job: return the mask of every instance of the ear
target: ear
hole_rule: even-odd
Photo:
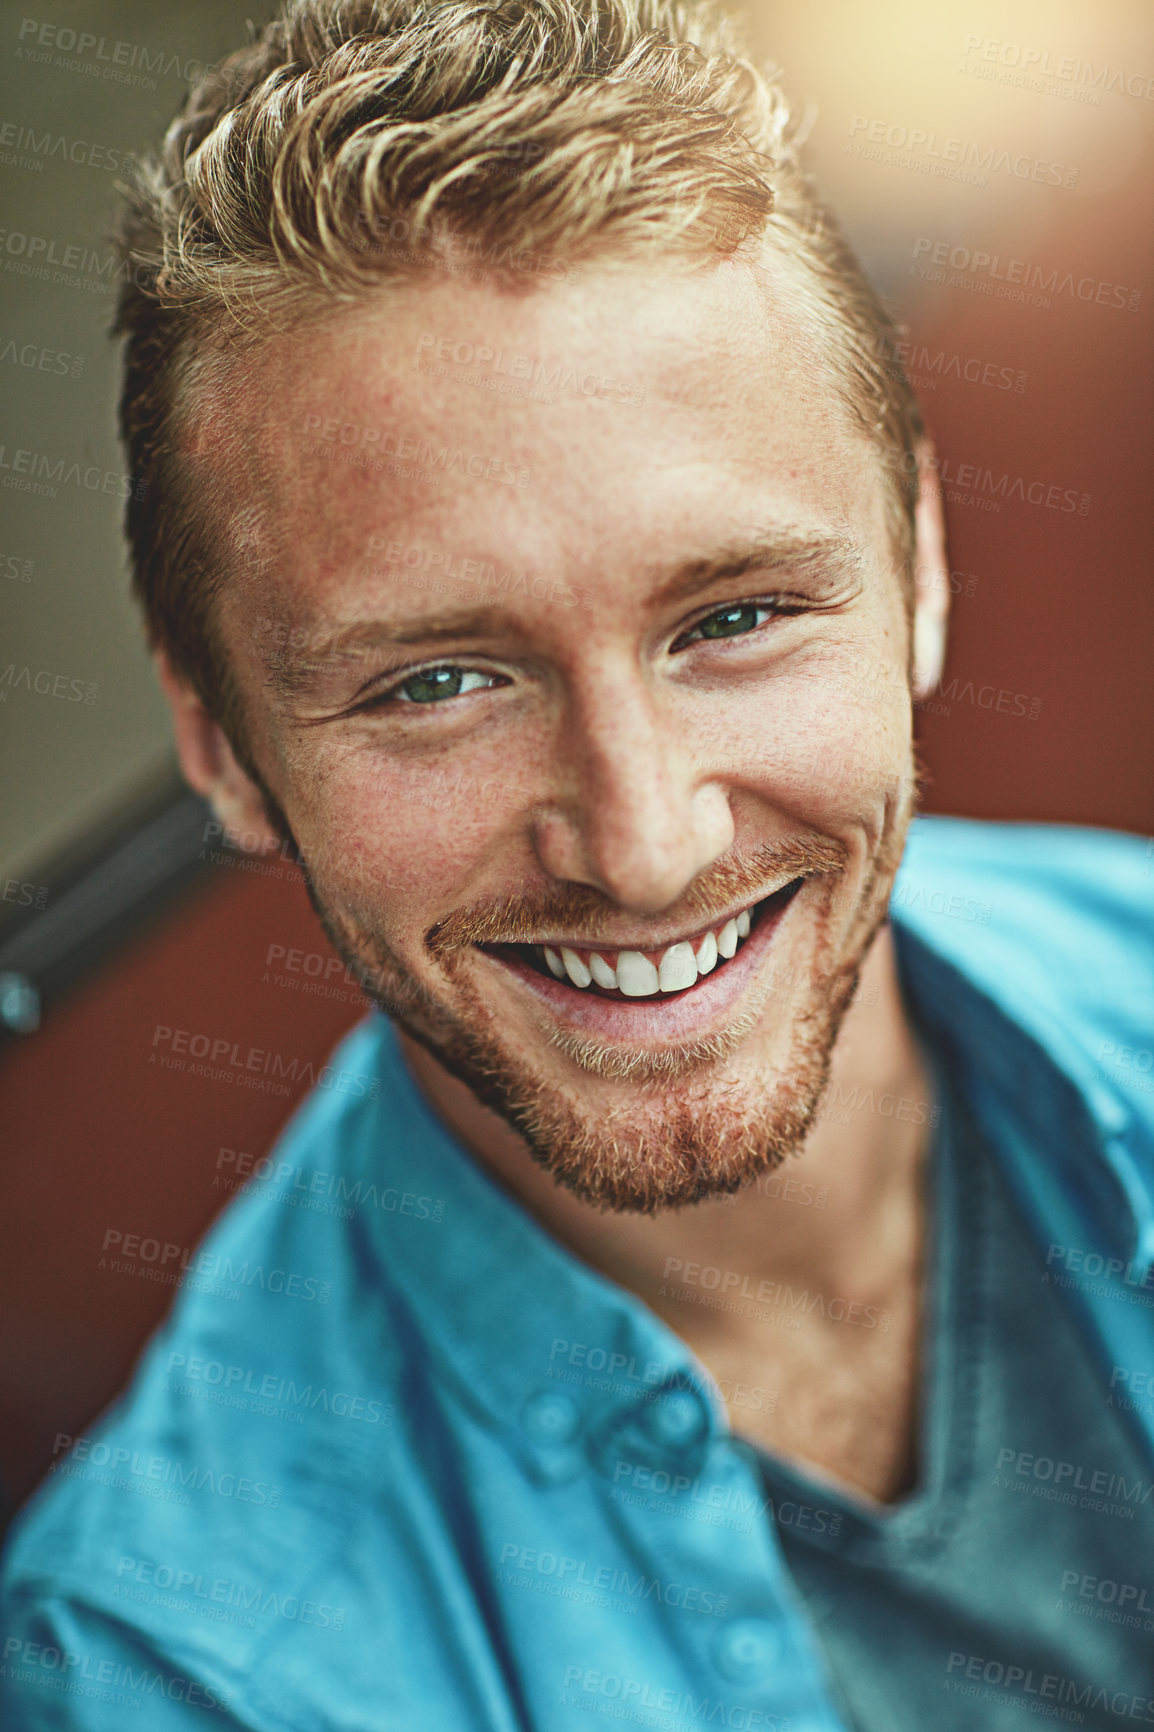
[[[917,449],[919,490],[915,514],[915,589],[913,657],[915,698],[925,698],[939,682],[944,666],[950,582],[941,486],[937,458],[932,443],[926,439]]]
[[[268,820],[260,790],[237,762],[227,738],[192,687],[174,669],[164,650],[155,650],[154,660],[159,680],[172,711],[177,748],[183,772],[191,787],[210,801],[216,818],[227,832],[244,839],[246,850],[276,849],[281,839]]]

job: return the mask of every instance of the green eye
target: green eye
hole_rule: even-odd
[[[409,701],[417,703],[425,703],[459,695],[463,678],[463,670],[449,667],[442,667],[424,671],[408,678],[398,689],[398,694]]]
[[[482,689],[495,683],[494,678],[477,670],[450,666],[441,666],[420,671],[410,676],[394,689],[393,697],[403,702],[423,704],[454,698],[472,690]]]
[[[757,627],[759,612],[766,611],[751,602],[720,610],[699,621],[697,629],[705,639],[714,639],[730,637],[751,631]]]

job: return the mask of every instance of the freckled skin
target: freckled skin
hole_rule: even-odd
[[[802,1346],[770,1328],[670,1304],[665,1314],[716,1370],[797,1391],[772,1417],[732,1409],[734,1422],[882,1497],[904,1481],[912,1456],[922,1136],[872,1124],[808,1135],[801,1158],[841,1189],[819,1223],[746,1188],[732,1205],[607,1214],[582,1194],[580,1176],[601,1148],[663,1180],[663,1138],[703,1168],[723,1145],[783,1154],[798,1095],[817,1092],[846,1004],[831,1007],[830,979],[849,983],[860,964],[875,983],[871,1012],[850,1011],[833,1057],[845,1072],[925,1084],[901,1005],[887,933],[874,942],[913,803],[908,618],[883,519],[884,483],[876,454],[838,399],[817,346],[789,310],[787,279],[734,262],[686,272],[608,268],[528,293],[431,277],[266,343],[232,372],[225,425],[216,417],[213,510],[233,555],[220,615],[262,776],[287,817],[336,942],[391,983],[410,1065],[439,1112],[561,1238],[662,1310],[655,1270],[720,1238],[727,1268],[802,1268],[830,1289],[889,1305],[897,1322],[881,1360],[862,1350],[860,1331],[806,1328]],[[456,910],[579,884],[595,891],[615,923],[611,937],[637,948],[703,924],[685,916],[687,890],[719,860],[800,837],[838,844],[843,871],[806,881],[742,1001],[753,1022],[724,1057],[667,1082],[623,1083],[557,1048],[554,1014],[498,961],[473,947],[448,971],[429,953],[427,935]],[[709,611],[791,590],[786,576],[723,578],[689,601],[657,599],[668,573],[735,541],[780,528],[823,532],[859,549],[859,574],[816,594],[798,582],[802,608],[739,636],[673,648]],[[282,653],[317,644],[333,623],[359,628],[385,617],[412,627],[476,600],[477,584],[455,579],[439,593],[382,552],[392,543],[531,576],[535,593],[509,593],[467,637],[383,651],[360,644],[289,691],[277,684]],[[546,403],[482,388],[467,367],[421,370],[429,333],[629,386],[631,403],[563,387]],[[174,700],[186,769],[233,819],[260,828],[260,799],[186,697]],[[407,463],[346,460],[379,449],[385,434],[527,469],[527,486]],[[416,663],[476,668],[490,683],[437,704],[402,704],[396,685]],[[537,1141],[476,1079],[477,1051],[543,1106]],[[391,675],[393,701],[353,714],[359,690]],[[571,1151],[570,1167],[551,1166],[551,1138]],[[324,442],[317,431],[333,418],[348,432]]]

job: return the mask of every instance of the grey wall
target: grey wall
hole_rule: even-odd
[[[171,760],[167,722],[130,599],[120,527],[122,459],[115,434],[116,348],[107,335],[114,304],[111,255],[104,238],[120,158],[161,135],[197,66],[242,42],[249,8],[235,0],[203,0],[178,8],[143,0],[39,6],[31,1],[0,10],[0,507],[0,748],[4,761],[0,819],[0,879],[19,878],[154,777]]]

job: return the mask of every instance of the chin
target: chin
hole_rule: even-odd
[[[861,957],[834,974],[815,975],[803,1002],[791,1006],[784,1023],[770,1023],[764,1009],[752,1010],[706,1043],[649,1051],[605,1045],[580,1032],[558,1031],[535,1061],[526,1045],[506,1043],[492,1016],[462,1013],[436,1031],[403,1015],[396,1019],[446,1069],[519,1134],[536,1163],[576,1197],[597,1209],[650,1214],[734,1193],[781,1164],[804,1144],[826,1088],[837,1034],[857,986]]]
[[[648,1213],[731,1194],[778,1166],[804,1144],[828,1082],[834,1046],[872,939],[885,918],[888,883],[874,866],[846,931],[841,921],[846,883],[841,872],[817,875],[751,917],[746,945],[693,987],[630,1005],[617,994],[576,989],[535,964],[528,945],[489,941],[484,928],[440,960],[437,985],[423,985],[383,941],[318,909],[337,951],[358,971],[376,1005],[517,1133],[536,1163],[573,1194],[596,1209]],[[845,933],[836,955],[834,931]]]

